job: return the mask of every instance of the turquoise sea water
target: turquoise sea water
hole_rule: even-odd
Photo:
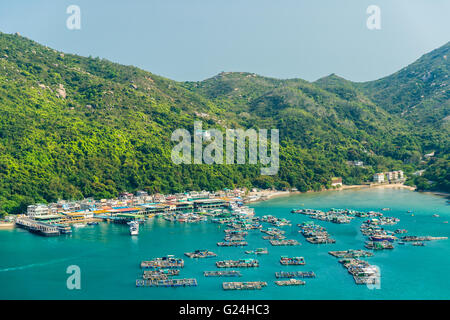
[[[326,227],[332,237],[337,240],[336,244],[316,245],[307,243],[298,231],[297,223],[309,220],[306,216],[290,213],[291,208],[348,208],[367,211],[390,207],[392,211],[384,211],[385,215],[401,218],[400,224],[385,229],[405,228],[413,235],[450,236],[450,225],[442,222],[450,220],[450,207],[442,197],[403,190],[381,189],[362,189],[304,194],[270,200],[253,205],[256,215],[274,215],[292,220],[292,227],[284,227],[287,238],[298,239],[302,245],[295,247],[272,247],[259,231],[250,231],[248,237],[249,246],[244,248],[218,248],[215,243],[223,239],[225,226],[209,223],[186,224],[168,222],[162,219],[152,219],[142,226],[138,237],[129,236],[127,226],[104,223],[74,230],[73,235],[49,238],[41,237],[20,229],[0,230],[0,299],[450,299],[450,240],[428,241],[425,247],[404,246],[396,245],[395,250],[375,252],[374,257],[364,258],[381,269],[381,288],[372,290],[363,285],[356,285],[348,272],[338,263],[338,259],[328,255],[328,250],[362,249],[365,239],[358,229],[364,218],[356,218],[348,225],[340,225],[319,221],[315,222]],[[209,249],[219,254],[218,258],[202,259],[185,259],[185,266],[179,277],[196,277],[200,286],[192,288],[135,288],[135,280],[141,273],[139,261],[169,254],[184,257],[184,252],[204,248]],[[260,268],[241,269],[243,278],[205,278],[202,272],[206,270],[216,270],[215,261],[225,259],[248,258],[244,250],[267,246],[269,254],[256,257],[260,262]],[[298,287],[279,287],[274,284],[275,271],[315,271],[316,279],[306,279],[306,285]],[[257,280],[268,281],[268,286],[259,291],[223,291],[221,287],[222,281],[253,281]],[[68,290],[66,286],[66,267],[77,264],[81,269],[81,290]],[[280,266],[279,261],[280,255],[303,256],[307,263],[303,266]],[[414,216],[406,211],[414,210]]]

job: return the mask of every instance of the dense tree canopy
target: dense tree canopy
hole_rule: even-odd
[[[433,187],[448,189],[448,158],[444,156],[449,132],[424,124],[419,131],[411,121],[391,112],[373,100],[357,85],[332,75],[313,84],[300,79],[277,80],[246,73],[224,73],[201,82],[179,83],[130,66],[119,65],[99,58],[88,58],[61,53],[19,36],[0,33],[0,212],[19,213],[30,203],[89,197],[105,198],[116,196],[119,192],[143,189],[152,192],[170,192],[201,189],[214,190],[239,186],[283,189],[294,188],[304,191],[329,187],[333,176],[342,176],[346,184],[359,183],[370,178],[374,172],[402,168],[409,173],[419,168],[422,155],[431,150],[438,151],[438,159],[430,166],[429,179],[435,181]],[[280,168],[276,176],[260,176],[259,165],[174,165],[171,160],[171,133],[178,128],[186,128],[193,134],[194,120],[202,120],[204,128],[216,128],[223,131],[227,128],[276,128],[280,130]],[[365,167],[350,166],[346,161],[363,160]]]

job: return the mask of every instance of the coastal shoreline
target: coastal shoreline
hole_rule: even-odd
[[[400,183],[395,183],[397,184],[375,184],[355,185],[345,185],[340,188],[334,189],[337,190],[355,189],[358,188],[369,188],[388,189],[407,189],[413,191],[417,190],[416,189],[415,187],[405,185]]]
[[[445,192],[441,191],[418,191],[421,193],[428,194],[432,194],[438,196],[444,197],[446,198],[450,198],[450,193]]]
[[[290,196],[298,194],[304,194],[316,192],[331,191],[340,191],[354,189],[370,189],[374,188],[383,189],[406,189],[411,191],[415,191],[416,189],[415,187],[409,186],[402,184],[364,184],[360,185],[344,185],[340,187],[327,189],[323,189],[319,191],[309,190],[305,192],[297,191],[281,191],[277,190],[273,191],[269,191],[265,190],[257,192],[250,192],[249,195],[254,197],[256,196],[260,197],[256,199],[245,202],[247,203],[256,203],[276,198]],[[438,193],[432,192],[428,192],[431,193],[436,194]]]
[[[0,230],[14,229],[15,227],[15,223],[11,222],[3,223],[2,221],[0,224]]]

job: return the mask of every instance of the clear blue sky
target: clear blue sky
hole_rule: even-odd
[[[87,56],[97,56],[128,65],[134,65],[157,74],[176,80],[202,80],[223,71],[245,71],[278,78],[301,78],[312,81],[333,72],[353,81],[373,80],[394,72],[412,62],[423,54],[444,44],[450,40],[450,1],[446,0],[217,0],[69,0],[11,0],[0,2],[0,31],[7,33],[17,32],[38,42],[62,51]],[[81,8],[81,30],[67,30],[66,25],[66,8],[73,3]],[[373,3],[381,8],[381,30],[369,30],[366,26],[366,8]]]

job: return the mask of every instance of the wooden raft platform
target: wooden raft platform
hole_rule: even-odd
[[[184,287],[197,286],[197,280],[193,278],[187,278],[183,279],[177,279],[155,280],[151,280],[137,279],[136,282],[136,286],[139,287]]]

